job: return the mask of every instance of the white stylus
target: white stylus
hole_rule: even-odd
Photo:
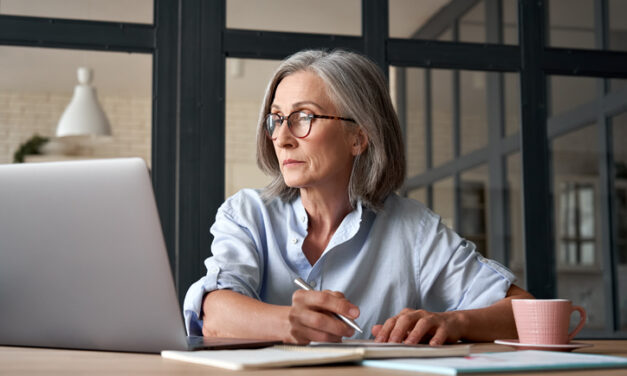
[[[352,320],[340,314],[334,313],[333,313],[335,316],[344,322],[357,331],[363,334],[363,330],[359,327],[359,325]],[[302,278],[299,277],[294,280],[294,283],[298,285],[300,287],[305,290],[310,291],[315,290],[309,284],[302,279]]]

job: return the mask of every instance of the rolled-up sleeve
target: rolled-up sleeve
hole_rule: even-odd
[[[506,296],[507,291],[516,278],[508,269],[497,262],[485,258],[478,253],[474,244],[462,238],[440,222],[431,237],[431,246],[423,253],[422,262],[424,266],[421,270],[421,299],[426,309],[440,312],[444,311],[483,308],[493,304]]]
[[[263,271],[263,260],[259,235],[250,219],[243,219],[234,208],[240,209],[247,204],[242,201],[242,194],[237,194],[226,201],[217,212],[215,224],[211,227],[211,232],[214,237],[211,249],[213,255],[204,261],[208,273],[198,281],[191,285],[186,294],[183,307],[186,328],[189,335],[202,335],[202,302],[205,295],[210,292],[219,289],[228,289],[252,298],[259,299],[260,284]]]

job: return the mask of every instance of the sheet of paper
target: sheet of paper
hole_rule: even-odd
[[[165,358],[234,370],[273,368],[304,365],[314,365],[363,360],[363,351],[358,349],[326,349],[298,348],[291,346],[276,346],[268,348],[249,350],[170,351],[162,351],[161,355]]]
[[[316,348],[360,348],[364,350],[364,355],[365,359],[398,358],[416,358],[435,357],[458,356],[465,356],[470,354],[471,345],[465,344],[457,344],[437,346],[431,346],[424,344],[416,344],[416,345],[397,343],[381,343],[370,340],[345,340],[339,343],[323,342],[313,342],[308,346]]]
[[[627,368],[627,358],[601,355],[528,350],[522,351],[474,354],[464,357],[450,357],[434,359],[404,359],[382,360],[366,360],[361,363],[367,366],[394,369],[436,373],[448,375],[483,372],[504,372],[527,371],[573,369],[602,368]]]

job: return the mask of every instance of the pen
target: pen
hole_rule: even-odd
[[[334,313],[335,316],[344,322],[357,331],[363,334],[363,330],[352,320],[340,314]],[[309,284],[302,279],[303,278],[297,277],[299,278],[294,279],[294,283],[300,287],[305,290],[310,291],[314,290]]]

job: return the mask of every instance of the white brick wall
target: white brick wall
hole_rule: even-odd
[[[0,92],[0,164],[12,163],[14,153],[21,144],[37,133],[42,136],[53,137],[56,130],[57,123],[70,100],[70,95],[42,93],[24,93]],[[115,97],[101,96],[100,101],[112,127],[113,137],[105,139],[97,139],[91,145],[81,148],[79,156],[92,157],[141,157],[150,165],[151,153],[151,98],[129,97]],[[270,181],[256,166],[256,142],[255,135],[259,106],[257,102],[241,102],[227,101],[226,112],[226,166],[225,193],[227,197],[244,188],[261,188]]]
[[[226,104],[226,136],[225,195],[227,198],[243,188],[261,188],[267,185],[270,179],[260,171],[256,164],[256,129],[260,105],[260,102],[252,101],[238,101],[228,100]]]
[[[12,163],[13,155],[20,145],[36,133],[42,136],[51,137],[55,134],[57,123],[70,100],[70,95],[43,93],[0,92],[0,163]],[[112,127],[113,137],[105,140],[97,140],[89,147],[82,148],[81,155],[91,157],[141,157],[150,165],[151,123],[151,103],[150,98],[131,97],[100,97],[100,101]]]

